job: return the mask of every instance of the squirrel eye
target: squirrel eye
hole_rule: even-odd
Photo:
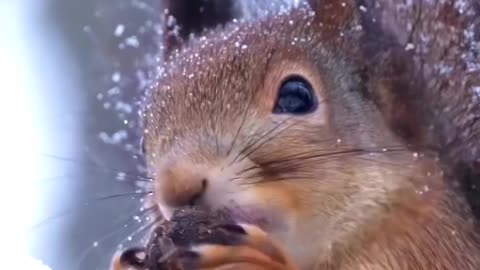
[[[278,114],[282,113],[297,114],[305,114],[313,111],[317,108],[317,103],[315,95],[311,85],[308,81],[301,77],[297,76],[292,76],[294,77],[287,78],[282,84],[279,89],[273,112]]]

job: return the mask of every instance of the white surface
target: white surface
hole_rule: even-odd
[[[35,96],[32,90],[35,86],[28,60],[28,50],[21,30],[25,27],[21,9],[23,1],[5,1],[0,3],[0,51],[0,88],[0,121],[1,125],[0,136],[0,161],[1,167],[0,212],[3,217],[0,230],[0,235],[3,243],[0,248],[5,248],[9,250],[0,254],[7,254],[13,250],[17,254],[23,254],[27,252],[28,245],[27,232],[29,228],[33,224],[32,213],[37,212],[36,203],[36,194],[30,181],[34,179],[39,170],[37,166],[40,162],[39,156],[31,154],[39,151],[39,128],[33,100]],[[3,260],[7,263],[16,264],[18,260]],[[8,269],[15,269],[14,265],[8,267],[2,266]]]
[[[54,131],[48,130],[49,122],[46,116],[45,111],[49,105],[45,101],[45,94],[41,90],[47,87],[51,87],[52,81],[59,87],[69,87],[62,84],[62,80],[55,78],[58,73],[53,66],[61,60],[49,61],[48,66],[33,60],[42,56],[45,49],[58,49],[42,47],[42,39],[51,38],[46,32],[38,31],[39,26],[32,30],[35,25],[35,15],[41,5],[42,1],[29,0],[17,0],[13,1],[0,1],[0,144],[0,213],[2,217],[0,224],[0,238],[3,242],[0,246],[0,253],[2,258],[2,269],[26,269],[39,270],[50,269],[29,255],[29,239],[32,234],[32,227],[46,216],[43,194],[44,186],[40,183],[42,172],[46,172],[45,159],[42,155],[43,150],[56,143],[48,134]],[[63,59],[62,50],[57,50],[56,54],[59,59]],[[38,75],[39,65],[43,77]]]

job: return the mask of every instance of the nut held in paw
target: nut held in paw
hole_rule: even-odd
[[[196,244],[211,244],[234,245],[239,244],[245,231],[234,223],[226,214],[220,211],[215,212],[211,212],[198,208],[184,208],[177,211],[173,216],[171,221],[163,221],[153,232],[145,248],[134,248],[124,251],[121,257],[121,263],[138,269],[161,270],[184,270],[182,261],[187,257],[194,257],[194,253],[188,251],[189,247]]]

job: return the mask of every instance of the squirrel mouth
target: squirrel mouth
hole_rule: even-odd
[[[225,207],[223,210],[237,223],[243,223],[252,225],[256,225],[265,231],[272,231],[277,229],[282,224],[277,219],[272,211],[269,211],[260,207],[249,206],[245,206],[233,205],[234,206]]]
[[[205,207],[205,209],[209,209],[209,211],[219,211],[229,217],[229,219],[238,224],[245,224],[254,225],[267,232],[277,231],[283,228],[285,224],[278,214],[276,214],[276,211],[262,207],[253,205],[240,205],[234,202],[228,204],[228,206],[224,206],[219,208]],[[172,208],[159,206],[160,214],[163,219],[170,220],[175,212],[181,208]]]

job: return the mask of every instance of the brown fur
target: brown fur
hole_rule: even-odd
[[[476,172],[479,121],[469,119],[479,105],[470,105],[471,94],[453,92],[454,86],[462,83],[458,74],[451,77],[433,77],[429,70],[436,61],[441,45],[425,55],[405,50],[405,38],[412,40],[429,31],[418,24],[410,36],[403,26],[409,17],[393,9],[388,0],[376,9],[369,5],[375,1],[362,1],[368,12],[361,11],[358,1],[325,1],[311,1],[314,10],[304,7],[256,21],[231,23],[223,30],[210,31],[167,53],[159,84],[152,93],[152,100],[145,113],[147,158],[155,181],[155,199],[165,216],[178,206],[192,203],[218,208],[236,206],[254,212],[259,209],[271,222],[257,224],[285,247],[285,258],[291,258],[299,269],[337,269],[341,270],[376,269],[480,269],[480,243],[472,213],[465,199],[449,184],[460,179],[454,173],[460,167]],[[278,87],[287,74],[299,74],[311,82],[320,103],[317,111],[305,116],[275,115],[271,113]],[[221,262],[216,269],[230,262],[232,250],[222,247],[198,251],[215,262]],[[280,267],[265,261],[263,255],[247,256],[244,262],[258,262],[255,269],[293,269],[293,266]],[[447,14],[440,16],[461,29],[467,24],[457,24],[449,11],[438,2],[429,12]],[[434,21],[426,16],[423,26]],[[476,79],[472,76],[466,83],[472,85]],[[439,87],[446,81],[451,82],[452,86]],[[470,76],[457,67],[454,71]]]

